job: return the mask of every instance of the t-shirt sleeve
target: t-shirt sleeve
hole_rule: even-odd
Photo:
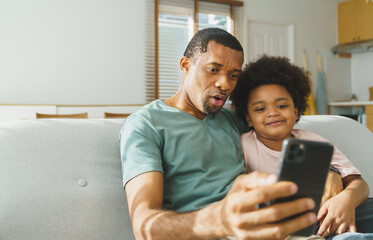
[[[361,175],[361,173],[351,162],[345,154],[343,154],[333,143],[334,149],[334,151],[331,163],[331,165],[337,169],[341,172],[341,177],[343,178],[349,175]],[[307,140],[311,140],[324,142],[328,142],[332,144],[329,140],[315,133],[309,131],[303,130],[297,130],[300,134],[299,138],[301,138]],[[295,137],[298,138],[298,136]]]
[[[123,183],[124,188],[128,181],[137,176],[144,173],[154,171],[163,172],[160,146],[161,144],[160,139],[153,127],[142,117],[132,114],[126,121],[122,127],[119,140],[121,160],[122,165]]]

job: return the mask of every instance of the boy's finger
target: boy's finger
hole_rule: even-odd
[[[354,224],[350,224],[352,225],[349,225],[348,231],[351,232],[357,232],[356,227],[356,225]]]
[[[325,203],[319,210],[318,213],[317,218],[319,222],[327,213],[328,211],[328,209],[326,205]]]
[[[346,223],[342,223],[337,229],[336,232],[337,234],[341,234],[345,232],[347,228],[347,224]]]
[[[317,235],[321,236],[325,236],[324,235],[328,229],[329,229],[332,222],[332,219],[327,216],[326,216],[324,220],[320,226],[318,231],[317,234]]]
[[[333,232],[334,234],[334,231],[331,231],[332,225],[329,225],[328,227],[322,236],[322,237],[326,239],[327,238],[332,235]]]
[[[330,233],[328,236],[328,237],[336,232],[339,226],[334,220],[330,225],[329,229],[329,233]]]

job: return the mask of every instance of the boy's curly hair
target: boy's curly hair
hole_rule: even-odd
[[[231,95],[232,104],[234,107],[236,112],[241,118],[246,119],[245,116],[247,113],[247,105],[251,91],[262,85],[270,85],[274,84],[283,86],[288,91],[292,98],[295,106],[298,110],[298,121],[305,111],[307,107],[307,101],[311,91],[311,83],[306,76],[304,71],[290,62],[288,58],[284,57],[276,57],[264,55],[256,61],[246,65],[238,80],[235,88]]]

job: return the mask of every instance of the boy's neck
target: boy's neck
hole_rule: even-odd
[[[263,138],[263,137],[256,134],[258,139],[267,147],[271,149],[272,150],[277,151],[281,151],[284,140],[292,136],[292,134],[288,134],[290,135],[286,137],[281,139],[273,139]]]

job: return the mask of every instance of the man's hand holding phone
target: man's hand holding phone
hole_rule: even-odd
[[[257,172],[244,175],[238,177],[227,195],[220,203],[222,225],[225,230],[227,235],[232,235],[239,239],[283,239],[292,233],[304,228],[316,222],[316,213],[310,212],[315,206],[314,200],[308,198],[301,198],[286,202],[272,205],[262,208],[256,207],[261,203],[268,202],[274,199],[288,197],[294,195],[298,190],[297,185],[289,181],[275,182],[275,176]],[[290,218],[295,215],[297,217]]]

